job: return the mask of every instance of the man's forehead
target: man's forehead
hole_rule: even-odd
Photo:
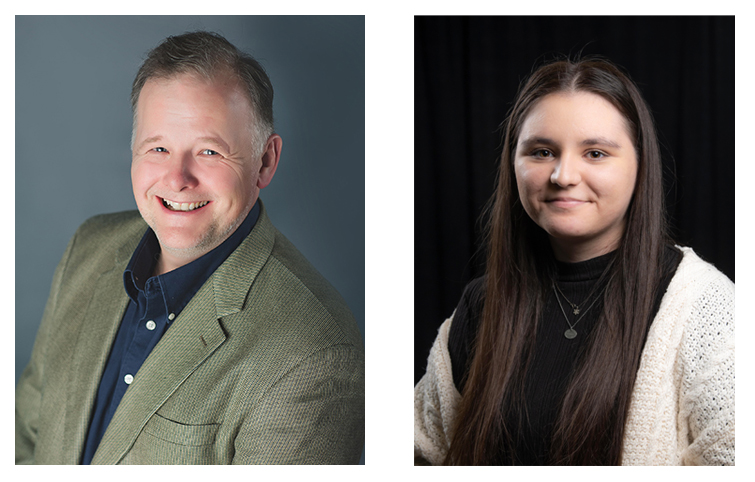
[[[235,84],[227,82],[227,77],[216,80],[211,80],[191,74],[182,74],[173,76],[150,79],[145,83],[138,101],[134,119],[132,138],[132,147],[138,151],[148,144],[174,141],[179,137],[191,138],[195,141],[201,141],[209,146],[218,146],[225,152],[230,152],[234,144],[233,139],[254,135],[254,112],[248,99]]]
[[[163,107],[159,104],[172,98],[182,98],[202,105],[212,98],[217,100],[219,96],[225,99],[223,104],[240,107],[245,111],[250,113],[253,119],[255,115],[252,101],[240,81],[228,74],[219,74],[211,78],[194,73],[183,73],[165,77],[156,77],[148,79],[142,88],[136,104],[136,112],[142,111],[146,108],[152,110]],[[145,99],[149,99],[149,106],[145,105]]]

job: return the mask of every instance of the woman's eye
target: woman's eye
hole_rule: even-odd
[[[532,155],[537,158],[544,158],[551,157],[554,155],[553,154],[550,150],[546,149],[538,149],[534,151],[533,151]]]
[[[166,148],[162,147],[156,147],[152,149],[152,150],[156,152],[168,152]]]
[[[603,152],[599,151],[589,151],[588,153],[588,157],[591,159],[600,159],[606,156],[605,155]]]
[[[213,156],[214,155],[218,155],[219,153],[213,150],[209,149],[206,149],[200,152],[202,153],[200,154]]]

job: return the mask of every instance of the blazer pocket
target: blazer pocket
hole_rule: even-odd
[[[157,438],[166,441],[179,445],[188,446],[200,446],[213,444],[220,424],[208,424],[196,425],[184,424],[167,419],[155,413],[144,427],[144,431]]]

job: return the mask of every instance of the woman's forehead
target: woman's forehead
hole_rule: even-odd
[[[550,94],[540,99],[531,107],[522,124],[519,135],[519,143],[536,137],[556,139],[565,137],[587,139],[593,138],[598,139],[612,140],[617,143],[621,140],[630,140],[626,118],[611,103],[599,95],[587,92],[571,92]]]

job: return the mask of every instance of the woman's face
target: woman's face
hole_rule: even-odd
[[[598,95],[584,92],[548,94],[535,104],[523,123],[516,149],[514,165],[519,194],[524,208],[533,221],[548,233],[557,260],[574,262],[589,259],[609,252],[617,248],[625,228],[626,213],[633,194],[638,166],[636,153],[625,119],[613,105]]]

